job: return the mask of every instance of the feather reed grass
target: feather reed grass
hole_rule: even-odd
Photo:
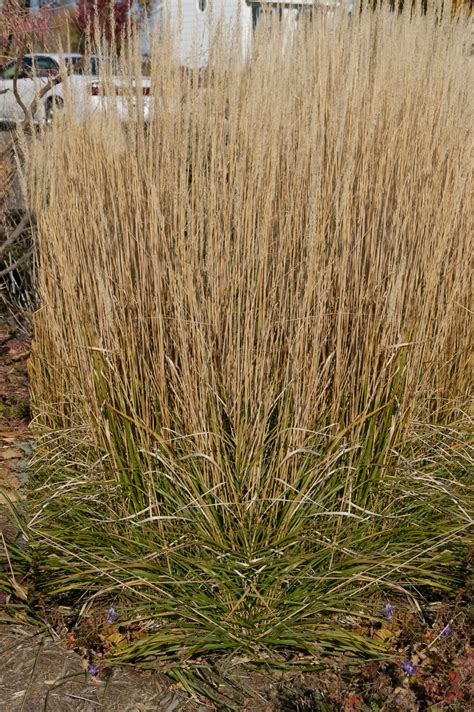
[[[40,141],[31,141],[25,184],[39,230],[41,309],[36,313],[31,379],[36,428],[42,436],[36,452],[25,532],[32,549],[21,554],[33,569],[36,590],[46,599],[80,607],[82,615],[113,600],[123,619],[147,621],[146,635],[118,646],[114,656],[124,662],[184,661],[209,651],[244,652],[256,658],[279,648],[380,655],[384,647],[343,625],[348,615],[372,618],[383,595],[418,598],[433,589],[454,590],[461,579],[460,562],[472,536],[470,413],[472,314],[472,163],[472,73],[462,21],[380,11],[351,19],[316,17],[291,39],[263,26],[256,36],[250,63],[241,65],[235,44],[215,40],[205,83],[199,71],[182,72],[169,61],[172,37],[155,45],[151,66],[155,110],[149,127],[137,120],[123,126],[112,114],[81,126],[67,109]],[[132,49],[122,58],[125,77],[138,74],[138,58]]]

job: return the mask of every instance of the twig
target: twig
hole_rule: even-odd
[[[20,237],[29,221],[29,214],[24,214],[22,218],[11,234],[7,238],[5,242],[0,245],[0,261],[4,256],[12,244]]]
[[[38,105],[41,100],[53,87],[62,82],[62,77],[59,73],[57,76],[50,78],[48,82],[37,92],[33,100],[30,105],[29,109],[29,113],[24,126],[24,130],[28,130],[30,127],[38,107]]]
[[[18,53],[15,65],[15,70],[13,80],[13,92],[17,103],[22,110],[26,118],[28,118],[28,109],[21,99],[18,89],[18,82],[20,70],[23,60],[24,53],[27,46],[23,43]]]
[[[30,250],[23,255],[7,268],[1,271],[0,272],[0,279],[6,276],[16,269],[20,266],[31,257],[34,251],[31,247]]]
[[[102,706],[102,702],[88,698],[73,694],[70,693],[66,693],[66,696],[75,699],[83,700],[96,705],[101,706]]]
[[[18,81],[21,67],[26,46],[23,44],[18,53],[15,65],[15,70],[13,80],[13,92],[17,103],[22,110],[25,118],[25,122],[23,126],[24,131],[30,130],[38,105],[41,100],[53,87],[62,82],[62,77],[60,74],[50,78],[46,84],[36,93],[29,107],[25,105],[18,90]],[[34,73],[30,80],[34,80],[35,76]],[[6,88],[5,92],[9,90]]]

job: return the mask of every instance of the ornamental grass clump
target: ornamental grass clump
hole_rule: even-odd
[[[238,56],[239,39],[231,46],[215,39],[208,73],[178,70],[171,61],[171,39],[156,44],[151,66],[155,110],[148,128],[139,120],[122,126],[111,113],[81,126],[68,108],[29,150],[27,188],[39,233],[41,307],[36,314],[31,379],[36,431],[41,435],[34,460],[25,530],[31,548],[25,553],[40,600],[74,607],[82,615],[115,604],[122,620],[143,621],[142,635],[117,645],[115,657],[123,661],[181,661],[218,650],[268,659],[276,649],[380,655],[384,645],[351,630],[354,617],[382,616],[383,601],[422,597],[432,589],[454,590],[462,577],[460,564],[470,540],[472,505],[468,493],[473,461],[469,430],[473,215],[471,205],[472,62],[462,21],[380,11],[351,18],[317,16],[299,26],[293,38],[264,26],[257,31],[250,61],[243,66]],[[136,76],[139,68],[132,51],[122,59],[125,76]]]

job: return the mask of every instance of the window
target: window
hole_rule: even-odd
[[[34,57],[34,63],[32,56],[25,56],[23,60],[18,72],[18,78],[28,78],[33,76],[42,77],[48,77],[59,72],[59,67],[55,60],[46,56],[38,56]],[[9,80],[14,78],[15,72],[15,62],[11,62],[0,74],[0,78],[4,80]]]
[[[8,64],[6,68],[4,69],[0,75],[0,79],[4,80],[8,80],[13,79],[13,78],[15,74],[15,62]]]
[[[72,73],[75,74],[84,74],[84,58],[81,56],[74,56],[70,57],[64,57],[64,63],[65,67],[68,74]]]
[[[253,28],[255,28],[260,18],[264,18],[268,21],[278,20],[280,21],[290,17],[294,20],[307,17],[312,19],[318,6],[316,1],[305,0],[290,2],[279,1],[270,2],[270,0],[266,2],[260,2],[252,0],[246,0],[246,5],[251,9],[252,21]],[[325,0],[327,4],[337,0]]]
[[[69,74],[72,73],[76,75],[83,75],[85,74],[94,76],[98,76],[98,57],[93,56],[87,59],[83,56],[77,55],[72,57],[67,57],[64,61],[66,69]]]
[[[18,77],[19,79],[32,78],[33,74],[33,63],[31,57],[25,57],[22,59],[22,63],[19,70]],[[12,77],[13,79],[13,74]]]
[[[255,27],[257,23],[259,16],[260,16],[261,8],[259,3],[252,3],[251,7],[252,11],[252,23],[253,27]]]
[[[198,0],[198,7],[199,11],[203,12],[206,10],[207,6],[207,0]]]
[[[59,67],[55,60],[49,57],[45,56],[36,56],[35,59],[35,70],[36,76],[41,77],[48,77],[59,72]]]
[[[31,58],[24,57],[20,66],[18,70],[18,79],[30,78],[32,75],[32,62]],[[5,68],[2,72],[0,76],[1,80],[13,80],[15,75],[16,69],[16,63],[11,61]]]
[[[283,11],[286,6],[278,2],[270,3],[253,2],[249,0],[247,0],[247,5],[250,6],[252,14],[252,26],[255,28],[260,18],[263,17],[271,21],[275,18],[281,20],[283,16]]]

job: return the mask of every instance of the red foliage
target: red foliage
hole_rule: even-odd
[[[43,8],[39,13],[32,13],[26,8],[22,7],[18,0],[7,0],[2,6],[0,10],[0,62],[8,60],[13,50],[18,48],[25,49],[36,39],[46,34],[50,26],[50,14],[47,7]]]
[[[459,701],[463,699],[464,695],[463,691],[460,686],[461,682],[461,676],[459,672],[455,671],[449,671],[450,686],[447,691],[446,696],[446,700],[450,702]]]
[[[126,31],[129,21],[130,11],[133,4],[133,0],[118,0],[118,3],[113,0],[79,0],[76,16],[76,23],[80,31],[93,38],[104,37],[109,42],[112,40],[119,41]]]
[[[346,702],[345,710],[348,712],[357,712],[361,709],[362,705],[362,701],[360,697],[356,694],[352,694],[347,697]]]

